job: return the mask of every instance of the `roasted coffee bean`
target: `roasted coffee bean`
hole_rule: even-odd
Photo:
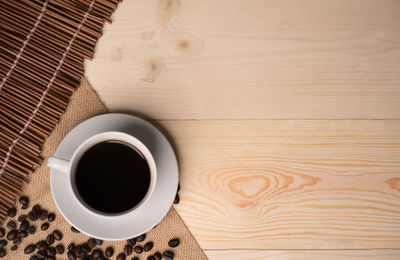
[[[97,245],[102,245],[103,244],[103,240],[99,239],[95,239]]]
[[[27,220],[23,220],[20,225],[20,231],[24,231],[28,230],[29,226],[29,222]]]
[[[1,248],[0,251],[0,258],[3,258],[6,254],[6,250],[3,248]]]
[[[141,235],[137,237],[136,236],[136,241],[139,242],[141,242],[145,240],[146,236],[146,234],[143,234]]]
[[[24,214],[23,214],[18,217],[18,221],[21,222],[27,219],[27,216]]]
[[[49,256],[48,255],[47,260],[56,260],[55,256]]]
[[[134,249],[135,253],[139,254],[143,252],[143,247],[141,246],[135,246]]]
[[[136,238],[130,238],[132,239],[128,239],[127,242],[129,245],[134,246],[136,243]]]
[[[48,212],[46,211],[48,210],[42,210],[39,216],[39,219],[43,221],[47,219]]]
[[[22,204],[21,209],[24,210],[28,209],[29,205],[23,205]]]
[[[15,229],[17,226],[16,222],[13,220],[12,220],[8,222],[6,226],[7,226],[7,228],[11,229]]]
[[[58,244],[55,248],[57,253],[59,254],[63,254],[65,251],[65,249],[63,245],[62,244]]]
[[[54,243],[55,239],[54,235],[52,234],[51,234],[46,237],[46,241],[48,245],[52,245]]]
[[[32,208],[32,212],[36,215],[39,216],[41,212],[41,206],[39,204],[35,204]]]
[[[48,255],[47,252],[48,251],[40,250],[39,250],[36,255],[41,259],[46,259]]]
[[[39,258],[35,255],[33,256],[32,256],[28,259],[31,260],[39,260]]]
[[[29,220],[33,221],[37,221],[38,220],[38,216],[33,213],[33,211],[30,211],[27,216]]]
[[[161,260],[162,256],[160,252],[157,252],[154,254],[155,260]]]
[[[126,255],[124,253],[120,253],[119,255],[118,253],[116,260],[125,260],[126,259]]]
[[[168,243],[168,246],[174,248],[178,246],[180,242],[181,241],[177,238],[173,238],[175,239],[171,239]]]
[[[41,226],[41,230],[47,230],[49,227],[49,223],[47,222],[43,223]]]
[[[26,254],[29,254],[33,252],[34,250],[35,252],[36,246],[35,244],[31,244],[27,246],[26,246],[24,250],[25,255]]]
[[[8,216],[12,218],[15,217],[17,211],[15,207],[11,208],[10,208],[7,213]]]
[[[21,231],[20,234],[21,238],[24,238],[28,236],[28,232],[26,231]]]
[[[145,252],[150,251],[153,247],[153,242],[147,242],[143,247],[143,248]]]
[[[60,241],[62,239],[63,235],[61,232],[62,231],[56,230],[55,231],[54,229],[53,234],[56,240]]]
[[[132,254],[133,249],[131,245],[128,244],[124,246],[124,252],[126,256],[128,256]]]
[[[155,257],[152,255],[151,255],[147,257],[147,260],[155,260]]]
[[[130,259],[132,260],[140,260],[138,256],[137,258],[136,256],[132,258]]]
[[[96,259],[103,256],[103,254],[102,250],[98,249],[95,249],[94,251],[93,249],[92,256]]]
[[[56,248],[54,247],[50,247],[48,251],[49,253],[49,255],[54,256],[57,254]]]
[[[114,252],[114,248],[109,246],[109,247],[106,248],[105,253],[106,256],[109,257],[113,256]]]
[[[13,244],[16,245],[22,244],[20,243],[22,242],[21,238],[17,237],[13,240]]]
[[[180,198],[178,193],[177,193],[173,202],[174,204],[178,204],[180,202]]]
[[[96,246],[96,242],[95,239],[91,238],[87,241],[87,243],[91,249],[95,247]]]
[[[3,248],[4,247],[8,244],[7,240],[3,239],[1,240],[0,241],[0,248]]]
[[[53,222],[54,221],[56,217],[54,213],[49,213],[48,216],[48,220],[49,222]]]
[[[92,248],[90,247],[88,243],[84,243],[82,246],[85,250],[88,254],[90,252]]]
[[[71,251],[68,251],[67,255],[69,259],[70,260],[76,260],[77,258],[76,257],[76,253],[75,252],[70,250]]]
[[[4,237],[4,236],[6,232],[4,228],[2,227],[0,227],[0,238]]]
[[[34,234],[36,231],[36,227],[34,226],[30,226],[28,229],[29,234]]]
[[[9,231],[7,234],[7,236],[6,236],[8,240],[14,240],[18,235],[18,231],[14,229],[14,230]]]
[[[78,258],[82,259],[83,258],[87,255],[88,252],[83,248],[81,248],[77,254]]]
[[[38,244],[36,245],[39,250],[43,251],[47,251],[49,249],[49,245],[45,242],[47,241],[41,240],[43,241],[38,242]]]
[[[19,198],[19,202],[23,205],[28,205],[29,203],[29,198],[26,196],[22,196]]]
[[[173,260],[174,256],[174,253],[172,251],[166,250],[168,251],[164,251],[162,255],[162,257],[166,260]]]
[[[18,248],[18,246],[16,245],[14,245],[10,247],[11,252],[12,251],[16,251]]]
[[[74,226],[71,226],[71,231],[75,233],[80,233],[79,229],[78,231]]]
[[[70,243],[67,248],[69,250],[74,250],[75,248],[75,244],[74,243]]]

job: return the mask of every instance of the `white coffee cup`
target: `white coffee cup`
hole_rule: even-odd
[[[97,134],[87,139],[76,148],[70,160],[67,160],[55,157],[49,157],[47,161],[47,166],[56,171],[53,174],[69,174],[69,182],[64,184],[69,186],[68,188],[72,189],[74,196],[72,199],[76,200],[82,207],[84,209],[94,214],[106,217],[117,217],[122,215],[131,213],[132,211],[136,210],[148,201],[152,194],[156,185],[157,177],[157,169],[154,158],[148,148],[139,140],[131,135],[121,132],[111,131]],[[96,144],[110,140],[125,143],[137,149],[147,161],[150,171],[150,184],[147,192],[143,199],[135,206],[127,211],[116,214],[111,214],[98,211],[86,204],[80,196],[77,190],[75,182],[75,173],[80,159],[85,153],[87,151]]]

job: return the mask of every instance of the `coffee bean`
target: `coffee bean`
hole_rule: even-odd
[[[46,241],[48,245],[52,245],[54,243],[55,239],[54,235],[52,234],[51,234],[46,237]]]
[[[178,193],[177,193],[173,202],[174,204],[178,204],[180,202],[180,198]]]
[[[103,254],[102,250],[98,249],[95,249],[94,251],[93,249],[92,256],[96,259],[103,256]]]
[[[10,250],[12,251],[16,251],[18,248],[18,246],[16,245],[12,245],[14,246],[11,246]]]
[[[108,257],[109,257],[113,256],[114,252],[114,248],[112,247],[107,247],[105,251],[105,255]]]
[[[36,227],[34,226],[30,226],[28,229],[29,234],[34,234],[36,231]]]
[[[83,258],[87,255],[87,253],[85,249],[83,248],[81,248],[77,254],[78,258],[82,259]]]
[[[62,231],[56,230],[55,231],[54,229],[53,234],[56,240],[60,241],[62,239],[63,235],[61,232]]]
[[[139,254],[143,252],[143,247],[141,246],[135,246],[134,249],[135,253]]]
[[[177,238],[173,238],[175,239],[171,239],[168,243],[168,246],[173,248],[177,247],[180,243],[180,240]]]
[[[3,258],[6,254],[6,250],[3,248],[1,248],[0,251],[0,258]]]
[[[74,226],[71,226],[71,231],[75,233],[80,233],[79,229],[78,231]]]
[[[39,260],[39,258],[35,255],[33,256],[32,256],[28,259],[31,260]]]
[[[47,222],[43,223],[41,226],[41,230],[47,230],[49,227],[49,223]]]
[[[6,226],[7,226],[7,228],[11,229],[15,229],[17,226],[16,222],[12,220],[8,222]]]
[[[29,198],[26,196],[22,196],[19,198],[19,202],[23,205],[28,205],[29,203]]]
[[[18,231],[14,229],[14,230],[9,231],[7,234],[7,236],[6,236],[8,240],[14,240],[18,235]]]
[[[145,240],[146,236],[146,234],[143,234],[141,235],[137,237],[136,236],[136,241],[139,242],[141,242]]]
[[[126,255],[124,253],[120,253],[119,255],[118,253],[116,260],[125,260],[126,259]]]
[[[29,254],[33,252],[34,250],[35,252],[36,246],[37,245],[31,244],[27,246],[26,246],[24,250],[25,255],[26,254]]]
[[[56,248],[54,247],[50,247],[48,251],[49,253],[49,255],[54,256],[57,254]]]
[[[155,260],[161,260],[162,256],[160,252],[156,252],[154,255]]]
[[[34,212],[38,217],[40,215],[41,211],[41,206],[39,204],[35,204],[32,208],[32,212]]]
[[[136,243],[136,238],[130,238],[132,239],[128,239],[127,241],[129,245],[134,246]]]
[[[143,248],[145,252],[150,251],[153,247],[153,242],[147,242],[143,247]]]
[[[68,251],[67,255],[69,259],[70,260],[76,260],[76,258],[77,260],[76,255],[74,251]]]
[[[99,239],[95,239],[97,245],[102,245],[103,244],[103,240]]]
[[[124,246],[124,252],[126,256],[128,256],[132,254],[133,249],[131,245],[128,244]]]
[[[74,250],[75,246],[75,244],[74,243],[70,243],[67,248],[69,250]]]
[[[22,205],[21,208],[22,210],[26,210],[29,206],[30,205]]]
[[[155,260],[155,257],[152,255],[151,255],[147,257],[147,260]]]
[[[39,252],[37,252],[37,256],[41,259],[46,259],[48,255],[46,251],[42,250],[39,250]]]
[[[137,258],[136,256],[132,258],[130,259],[132,260],[140,260],[138,256]]]
[[[17,237],[13,240],[13,244],[16,245],[22,244],[20,243],[22,242],[21,238]]]
[[[39,219],[43,221],[47,219],[48,212],[46,211],[48,210],[42,210],[39,216]]]
[[[0,227],[0,238],[4,237],[4,236],[6,232],[4,228],[2,227]]]
[[[27,220],[23,220],[20,225],[20,231],[24,231],[28,230],[29,226],[29,222]]]
[[[56,217],[54,213],[49,213],[48,216],[48,220],[49,222],[53,222],[54,221]]]
[[[89,243],[84,243],[82,246],[82,248],[86,251],[84,252],[89,253],[91,251],[91,247],[87,244]]]
[[[59,254],[63,254],[65,251],[65,249],[63,245],[62,244],[58,244],[56,247],[56,252]]]
[[[8,244],[7,240],[3,239],[1,240],[0,241],[0,248],[3,248],[4,247]]]
[[[46,251],[50,248],[49,247],[46,241],[42,240],[43,241],[39,241],[36,245],[37,248],[42,251]]]
[[[7,213],[8,216],[12,218],[15,217],[17,211],[15,207],[11,208],[10,208]]]
[[[21,231],[20,234],[21,238],[24,238],[28,236],[28,232],[26,231]]]
[[[166,250],[168,251],[164,251],[164,254],[163,252],[162,257],[166,260],[173,260],[174,256],[174,253],[172,251]]]
[[[56,260],[55,256],[49,256],[48,255],[47,260]]]
[[[96,245],[96,243],[95,239],[91,238],[87,241],[87,243],[92,250]]]
[[[23,222],[22,221],[27,219],[27,216],[24,214],[23,214],[19,216],[18,219],[19,222]]]
[[[27,216],[29,220],[33,221],[37,221],[38,220],[38,216],[36,215],[35,214],[33,211],[30,211]]]

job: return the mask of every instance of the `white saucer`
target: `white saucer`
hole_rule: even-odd
[[[56,151],[55,156],[59,158],[69,160],[77,147],[85,140],[89,137],[102,132],[109,131],[121,131],[132,135],[144,143],[153,155],[157,168],[157,181],[155,189],[152,195],[146,203],[136,210],[116,219],[112,217],[98,215],[86,210],[82,209],[82,205],[70,199],[73,195],[71,190],[65,185],[69,180],[67,175],[52,169],[50,173],[50,181],[53,197],[58,208],[62,214],[74,227],[90,236],[106,240],[122,240],[132,238],[144,233],[152,228],[162,220],[169,210],[176,195],[178,183],[178,168],[176,156],[170,144],[161,132],[152,125],[144,120],[137,117],[125,114],[110,113],[93,117],[83,122],[74,128],[63,140]]]

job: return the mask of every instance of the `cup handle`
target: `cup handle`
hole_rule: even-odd
[[[47,160],[47,166],[57,171],[65,173],[68,173],[70,164],[70,161],[62,159],[55,157],[49,157]]]

